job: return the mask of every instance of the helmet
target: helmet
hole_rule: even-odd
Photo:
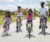
[[[21,6],[18,6],[18,8],[21,8]]]
[[[41,4],[45,4],[45,2],[41,2]]]

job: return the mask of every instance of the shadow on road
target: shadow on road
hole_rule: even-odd
[[[43,35],[42,31],[41,33],[40,31],[39,35]],[[45,32],[45,34],[50,35],[50,33]]]
[[[15,31],[15,33],[22,32],[22,30],[18,31],[19,32]]]
[[[2,35],[1,37],[6,37],[11,36],[11,35],[7,33],[6,35]]]
[[[29,37],[28,33],[25,37],[25,38]],[[29,36],[35,38],[35,36],[33,35]]]

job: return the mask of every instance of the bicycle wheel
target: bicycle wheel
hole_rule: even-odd
[[[21,29],[21,24],[19,22],[19,32]]]
[[[29,39],[30,37],[30,31],[29,33]]]
[[[17,33],[18,31],[18,22],[17,24]]]
[[[45,36],[45,29],[44,24],[42,28],[42,32]]]
[[[44,36],[45,34],[45,25],[44,27]]]

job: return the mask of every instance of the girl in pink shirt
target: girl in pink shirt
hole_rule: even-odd
[[[27,19],[26,27],[28,30],[27,26],[28,28],[28,23],[30,23],[31,24],[31,28],[32,30],[32,25],[33,25],[32,22],[32,16],[33,18],[32,10],[30,9],[28,10]]]

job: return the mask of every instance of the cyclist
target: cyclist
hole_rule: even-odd
[[[40,21],[40,25],[39,28],[41,28],[41,24],[42,20],[41,16],[44,16],[46,25],[46,29],[47,27],[47,8],[44,7],[45,3],[46,2],[41,2],[41,8],[39,10]]]
[[[31,29],[32,31],[33,24],[32,23],[33,13],[31,9],[28,10],[27,19],[26,28],[28,31],[28,23],[32,24],[31,25]]]
[[[8,33],[6,26],[7,23],[8,27],[8,31],[10,26],[10,21],[11,17],[9,12],[6,12],[6,14],[2,21],[5,19],[5,22],[3,28],[4,30],[3,35],[6,35],[7,31]]]
[[[21,16],[22,18],[21,6],[18,6],[18,9],[15,13],[15,17],[17,14],[17,17],[21,17],[20,18],[20,22],[22,26],[22,21]],[[17,18],[16,19],[16,24],[17,22]]]

